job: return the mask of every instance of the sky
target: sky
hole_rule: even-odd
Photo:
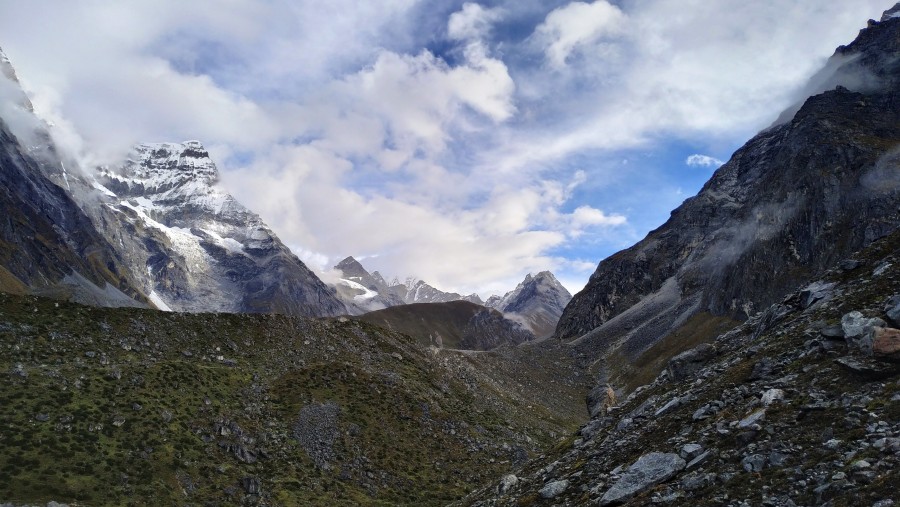
[[[850,43],[862,27],[893,5],[891,1],[747,0],[503,0],[476,2],[449,0],[316,1],[296,0],[132,0],[126,3],[108,0],[0,0],[0,46],[11,60],[38,114],[53,122],[58,141],[85,166],[118,163],[137,142],[201,140],[217,163],[224,188],[265,220],[287,246],[326,280],[333,276],[328,269],[349,254],[389,278],[414,276],[444,290],[487,295],[509,291],[528,273],[550,269],[573,293],[581,289],[600,260],[635,243],[667,220],[671,211],[694,193],[735,150],[803,97],[802,88],[839,45]]]

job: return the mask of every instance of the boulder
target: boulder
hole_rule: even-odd
[[[569,482],[568,480],[561,480],[557,481],[554,481],[547,484],[538,492],[542,498],[549,499],[555,498],[561,494],[568,488]]]
[[[820,281],[816,281],[800,291],[800,303],[803,309],[808,308],[818,301],[829,299],[832,295],[836,283],[827,283]]]
[[[858,349],[867,355],[872,355],[872,344],[874,337],[874,327],[885,327],[885,322],[879,318],[867,318],[861,313],[857,311],[853,311],[844,315],[841,320],[841,324],[845,339],[849,347]]]
[[[518,484],[518,480],[517,476],[512,474],[508,474],[502,478],[498,487],[498,491],[500,494],[504,494],[510,491]]]
[[[893,362],[900,362],[900,330],[892,328],[875,327],[873,335],[873,354],[876,359]]]
[[[701,345],[681,353],[672,358],[668,363],[667,370],[672,380],[677,381],[685,380],[702,367],[708,361],[715,356],[716,350],[714,346],[707,344],[701,344]]]
[[[672,478],[686,466],[685,460],[676,454],[653,452],[642,456],[623,473],[621,477],[603,496],[600,501],[600,506],[619,504],[654,486]]]

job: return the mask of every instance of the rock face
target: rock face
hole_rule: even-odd
[[[85,214],[64,190],[45,177],[41,166],[62,163],[49,152],[36,155],[20,143],[0,117],[0,207],[3,217],[0,221],[0,290],[20,293],[31,292],[63,298],[83,303],[110,306],[144,306],[147,300],[138,288],[138,284],[114,249],[96,229]]]
[[[603,356],[616,347],[632,360],[700,312],[742,320],[782,298],[787,293],[857,250],[895,230],[900,222],[896,203],[900,184],[900,156],[893,148],[900,143],[900,105],[895,84],[900,73],[900,18],[887,17],[882,23],[871,22],[851,45],[839,47],[816,81],[818,92],[744,145],[713,176],[700,192],[673,211],[669,220],[637,244],[602,261],[584,289],[571,300],[561,318],[555,335],[563,339],[579,338],[580,351],[592,357]],[[810,303],[822,295],[821,287],[807,295]]]
[[[421,280],[409,278],[403,284],[396,278],[389,284],[377,270],[371,274],[351,255],[333,267],[343,275],[335,288],[352,314],[360,314],[400,305],[420,303],[444,303],[454,301],[467,301],[480,305],[484,304],[476,293],[465,296],[455,293],[442,291]]]
[[[100,192],[91,196],[101,202],[93,216],[95,222],[128,261],[133,272],[139,275],[143,286],[158,307],[178,311],[248,312],[279,313],[308,316],[332,316],[345,313],[346,309],[333,292],[323,283],[287,248],[258,216],[243,206],[217,185],[219,172],[200,142],[191,141],[184,143],[139,144],[121,169],[101,169],[92,183]]]
[[[501,297],[493,296],[484,305],[502,311],[508,317],[519,321],[533,333],[537,339],[545,339],[552,336],[561,315],[566,305],[571,300],[572,296],[550,271],[544,271],[534,275],[528,274],[523,281],[513,290]]]

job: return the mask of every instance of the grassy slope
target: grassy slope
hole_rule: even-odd
[[[415,338],[423,345],[434,345],[433,341],[428,337],[437,333],[441,336],[444,347],[457,348],[462,338],[464,328],[474,315],[483,309],[482,306],[466,301],[455,301],[446,303],[421,303],[396,306],[364,314],[354,318],[382,326],[408,335]]]
[[[74,501],[89,505],[215,503],[264,503],[280,505],[438,505],[453,500],[555,442],[558,435],[572,431],[584,419],[583,394],[589,381],[559,350],[507,349],[489,354],[431,353],[407,337],[364,323],[343,320],[319,321],[267,315],[168,314],[145,310],[94,308],[36,298],[0,294],[0,477],[0,502]],[[312,445],[295,437],[294,430],[304,409],[330,403],[339,407],[331,439],[319,437]],[[244,478],[259,478],[262,494],[247,495]],[[312,457],[321,451],[327,459],[317,467]]]

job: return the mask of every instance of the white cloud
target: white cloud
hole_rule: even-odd
[[[502,17],[503,10],[499,8],[491,9],[486,9],[480,5],[475,3],[468,2],[463,5],[461,10],[454,13],[450,16],[448,23],[448,35],[451,39],[462,40],[480,40],[488,35],[492,24]]]
[[[696,167],[717,168],[725,163],[725,162],[716,158],[707,155],[699,154],[693,154],[688,156],[685,162],[687,166]]]
[[[604,0],[597,0],[591,3],[572,2],[549,13],[543,23],[536,28],[535,34],[545,47],[546,58],[552,66],[559,68],[564,67],[571,54],[606,40],[615,39],[624,33],[626,29],[627,17],[620,8]]]

